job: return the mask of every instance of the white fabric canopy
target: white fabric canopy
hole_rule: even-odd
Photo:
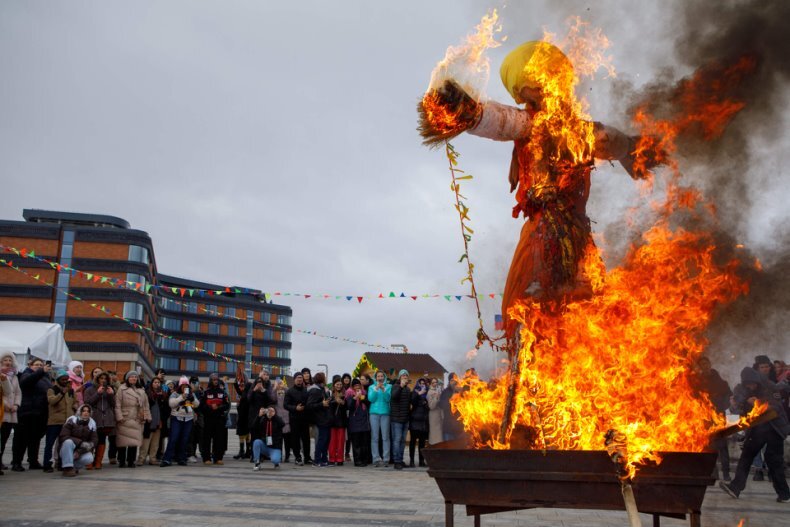
[[[34,356],[46,360],[52,361],[54,366],[67,366],[72,359],[63,335],[63,329],[59,324],[38,322],[16,321],[0,321],[0,350],[11,350],[16,356],[19,367],[23,369],[26,364],[26,356],[28,352]]]

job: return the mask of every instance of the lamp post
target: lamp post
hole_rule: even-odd
[[[329,381],[329,376],[328,365],[326,364],[317,364],[318,367],[322,367],[323,366],[325,370],[326,380],[327,384]]]

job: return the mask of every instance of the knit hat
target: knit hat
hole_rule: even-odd
[[[57,380],[63,377],[69,377],[68,371],[61,369],[59,370],[58,370],[55,376],[56,381]]]
[[[130,377],[135,376],[139,378],[139,373],[135,370],[129,370],[124,376],[124,380],[127,381],[128,381]]]
[[[182,375],[179,380],[178,383],[178,385],[179,387],[183,385],[189,385],[189,379],[185,376]]]
[[[68,363],[68,371],[73,372],[75,367],[80,366],[78,367],[83,367],[83,363],[79,361],[74,360]]]
[[[351,381],[351,385],[352,387],[356,386],[361,385],[361,381],[357,378],[355,378]]]
[[[755,357],[755,366],[762,364],[765,364],[772,365],[772,362],[768,356],[764,355],[759,355]]]
[[[398,374],[398,378],[399,378],[405,375],[405,376],[409,376],[409,374],[408,370],[404,369],[401,369]]]

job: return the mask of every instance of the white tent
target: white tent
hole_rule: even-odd
[[[18,321],[0,321],[0,350],[11,350],[16,356],[19,367],[24,369],[29,354],[42,359],[51,361],[54,366],[66,366],[72,359],[63,335],[63,329],[59,324],[38,322]]]

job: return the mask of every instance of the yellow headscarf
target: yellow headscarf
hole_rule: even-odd
[[[559,48],[547,42],[541,41],[530,41],[522,44],[509,53],[503,61],[500,70],[500,76],[505,87],[518,104],[524,103],[519,94],[524,87],[541,87],[542,83],[540,79],[535,77],[533,73],[537,70],[541,71],[543,75],[549,75],[567,71],[572,72],[572,67],[568,59]]]

